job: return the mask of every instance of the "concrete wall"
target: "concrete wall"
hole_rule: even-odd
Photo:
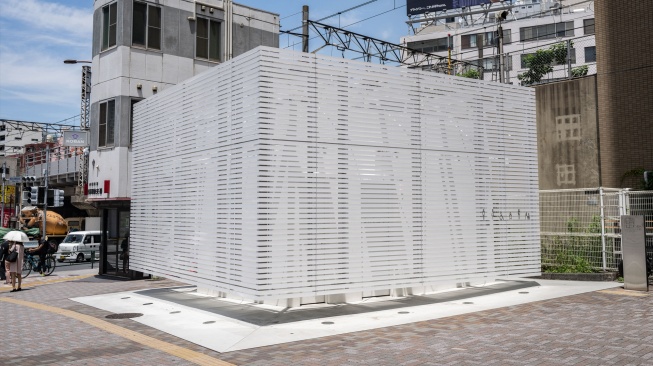
[[[596,187],[600,186],[599,153],[599,144],[597,131],[596,76],[591,76],[568,81],[541,85],[536,87],[539,182],[540,189],[562,189]]]

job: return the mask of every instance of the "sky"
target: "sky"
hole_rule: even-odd
[[[81,64],[69,65],[62,62],[66,59],[91,60],[93,0],[0,0],[0,118],[24,121],[79,125],[81,81]],[[241,0],[235,1],[241,4],[280,14],[282,31],[301,26],[301,11],[303,5],[309,5],[310,20],[317,20],[335,14],[342,13],[321,22],[394,43],[399,43],[401,37],[408,34],[405,0]],[[301,50],[300,38],[280,35],[280,47]],[[339,57],[342,53],[329,47],[319,52]],[[319,41],[313,40],[310,47],[311,51],[320,46]],[[362,4],[367,4],[353,10],[344,11]]]

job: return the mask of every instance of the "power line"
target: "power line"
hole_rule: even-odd
[[[374,15],[369,17],[341,27],[343,29],[368,20],[376,17],[393,11],[398,9],[405,8],[407,5],[402,5],[397,7],[395,2],[393,8]],[[379,0],[368,1],[368,2],[335,14],[321,19],[314,22],[319,22],[322,20],[330,18],[336,15],[340,15],[340,14],[368,4]],[[293,29],[289,31],[280,31],[281,33],[285,33],[293,35],[297,35],[296,33],[292,33],[293,30],[296,30],[302,27],[298,27]],[[301,40],[300,42],[296,42],[283,48],[286,49],[301,44]],[[319,35],[308,39],[309,41],[319,38]]]
[[[379,0],[371,0],[366,2],[347,9],[317,20],[315,21],[317,22],[321,22],[321,21],[329,19],[336,16],[339,16],[350,11],[351,11],[378,1]],[[292,32],[302,28],[303,26],[304,25],[300,25],[300,26],[293,28],[286,32]]]

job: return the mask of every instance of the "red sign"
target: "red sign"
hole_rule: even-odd
[[[5,207],[4,215],[2,218],[2,227],[6,228],[8,227],[11,215],[11,211],[6,208]]]

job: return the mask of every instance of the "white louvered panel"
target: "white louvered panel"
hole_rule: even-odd
[[[509,274],[534,274],[539,272],[538,202],[533,93],[530,89],[276,49],[258,48],[136,105],[134,128],[132,206],[133,268],[255,299],[299,297],[409,287]]]

